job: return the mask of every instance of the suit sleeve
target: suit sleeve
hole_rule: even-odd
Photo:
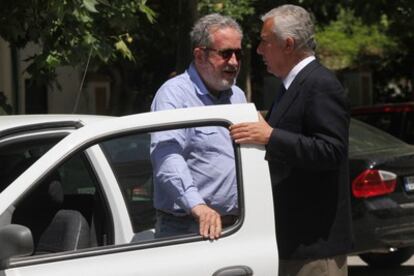
[[[301,93],[306,93],[304,103],[302,108],[303,112],[298,114],[297,123],[301,125],[301,132],[276,127],[273,131],[271,137],[267,146],[267,150],[270,155],[272,160],[276,160],[292,167],[298,167],[310,170],[324,170],[337,169],[340,164],[347,158],[348,150],[348,139],[349,117],[348,104],[341,84],[333,77],[320,77],[308,88],[302,87]]]

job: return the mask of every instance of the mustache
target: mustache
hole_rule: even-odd
[[[222,69],[224,70],[222,71],[233,72],[238,72],[239,68],[238,66],[234,66],[228,65]]]

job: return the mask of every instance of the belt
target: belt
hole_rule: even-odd
[[[228,227],[236,223],[237,219],[238,221],[238,216],[236,215],[224,215],[222,216],[221,217],[222,227]],[[156,212],[162,214],[160,215],[168,216],[172,216],[175,218],[176,218],[184,220],[194,220],[195,222],[195,218],[193,216],[189,215],[174,215],[170,213],[160,210],[157,209]]]

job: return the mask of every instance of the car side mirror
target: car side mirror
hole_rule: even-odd
[[[32,254],[34,250],[34,246],[32,234],[29,228],[21,225],[13,224],[2,226],[0,228],[0,268],[3,269],[8,265],[10,258],[15,257],[23,256],[27,256]]]

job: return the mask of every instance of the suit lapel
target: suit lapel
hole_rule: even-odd
[[[301,87],[309,74],[321,65],[315,60],[304,67],[297,75],[287,91],[278,104],[276,110],[269,115],[268,121],[271,126],[276,126],[279,122],[285,112],[288,110],[292,103],[298,95]]]

